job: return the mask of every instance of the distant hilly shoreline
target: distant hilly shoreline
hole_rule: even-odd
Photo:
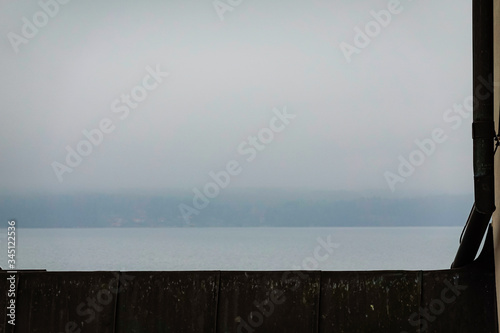
[[[338,192],[261,192],[243,191],[210,199],[205,207],[199,204],[195,208],[192,196],[183,194],[155,195],[110,194],[93,194],[9,196],[0,196],[0,210],[4,220],[17,219],[19,227],[30,228],[56,228],[145,227],[355,227],[398,226],[464,226],[472,204],[471,195],[452,195],[424,196],[409,198],[381,197],[360,197],[353,194]],[[195,212],[183,216],[180,205],[193,208]]]

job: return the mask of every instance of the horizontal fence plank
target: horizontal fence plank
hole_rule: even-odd
[[[317,325],[320,285],[320,271],[258,272],[251,272],[221,272],[218,318],[217,323],[217,332],[221,333],[232,332],[242,333],[259,332],[290,332],[313,333],[317,332]]]
[[[496,296],[495,277],[493,272],[486,272],[467,267],[459,269],[423,272],[423,281],[422,309],[420,312],[422,317],[421,330],[430,333],[453,332],[497,333]],[[417,332],[415,328],[410,332]]]
[[[15,333],[132,333],[183,332],[224,333],[283,332],[320,333],[387,332],[405,333],[414,332],[472,332],[484,333],[497,332],[496,297],[494,272],[473,266],[459,269],[436,271],[385,271],[331,272],[309,271],[246,271],[125,272],[17,272]],[[6,307],[9,273],[1,271],[0,290],[4,290],[4,297],[0,298],[4,318],[0,322],[0,332],[13,332],[13,325],[6,325],[7,317]]]
[[[419,309],[421,272],[376,271],[378,272],[322,272],[321,310],[320,317],[320,332],[358,332],[362,333],[369,332],[399,332],[404,329],[411,314]]]
[[[127,286],[121,285],[118,300],[116,333],[190,332],[195,333],[204,332],[208,333],[215,332],[218,288],[219,278],[219,272],[187,272],[122,272],[122,282],[127,281]]]
[[[105,272],[19,272],[16,317],[16,333],[63,333],[90,332],[113,333],[115,315],[116,297],[113,292],[116,288],[118,281],[116,277],[119,273]]]

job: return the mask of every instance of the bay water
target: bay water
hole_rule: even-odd
[[[115,228],[81,229],[16,229],[16,269],[45,269],[51,271],[86,271],[109,270],[134,271],[213,270],[373,270],[429,270],[449,268],[458,249],[461,227],[373,227],[347,228],[334,227],[330,228]],[[5,270],[7,266],[7,239],[5,230],[0,233],[0,247],[5,249],[0,256],[0,266]]]

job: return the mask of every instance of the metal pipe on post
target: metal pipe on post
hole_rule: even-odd
[[[494,123],[493,67],[494,52],[493,35],[493,0],[473,0],[472,6],[473,22],[473,98],[474,98],[472,131],[473,145],[474,191],[475,202],[468,219],[461,243],[451,268],[462,267],[472,262],[475,258],[495,207],[494,184],[494,140],[495,136]]]

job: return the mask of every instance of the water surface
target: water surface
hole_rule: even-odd
[[[18,269],[37,268],[60,271],[71,270],[279,270],[302,269],[335,270],[378,270],[382,269],[425,270],[449,268],[457,250],[461,227],[405,227],[337,228],[132,228],[128,229],[114,228],[88,229],[17,229],[17,252],[16,263]],[[0,246],[6,249],[6,230],[0,234]],[[6,268],[7,256],[6,250],[0,258],[0,267]]]

